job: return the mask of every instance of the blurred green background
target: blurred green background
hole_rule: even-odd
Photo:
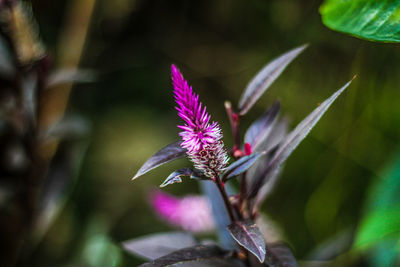
[[[318,245],[344,231],[354,231],[363,216],[368,186],[381,175],[382,171],[395,155],[400,139],[400,50],[398,45],[368,42],[331,31],[322,24],[318,10],[321,1],[309,0],[254,0],[244,1],[222,0],[206,1],[162,0],[97,0],[84,50],[81,67],[95,70],[100,74],[97,82],[74,86],[67,113],[82,115],[90,121],[92,128],[87,152],[81,165],[79,176],[62,211],[29,258],[29,266],[135,266],[142,261],[121,250],[119,246],[120,242],[145,234],[173,229],[157,218],[149,206],[147,200],[149,190],[157,187],[172,170],[191,164],[186,160],[176,161],[152,171],[134,182],[129,180],[145,160],[161,147],[178,139],[176,126],[179,121],[175,111],[170,78],[170,63],[177,64],[198,93],[212,115],[222,125],[225,144],[232,145],[228,121],[222,104],[226,99],[236,103],[250,78],[266,63],[282,53],[305,43],[311,44],[306,51],[297,58],[271,87],[243,121],[243,130],[276,99],[281,100],[283,116],[289,118],[292,127],[354,75],[359,76],[344,94],[338,99],[311,133],[287,161],[283,174],[272,196],[264,202],[263,210],[280,225],[297,258],[304,259]],[[53,54],[57,55],[56,45],[63,28],[65,16],[71,1],[32,0],[33,10],[39,25],[42,39]],[[193,180],[164,189],[169,193],[183,195],[200,191]]]

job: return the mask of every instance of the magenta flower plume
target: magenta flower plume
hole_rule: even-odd
[[[193,162],[196,168],[204,172],[205,175],[213,179],[220,173],[227,163],[228,159],[222,140],[222,133],[218,123],[214,122],[210,123],[211,118],[206,109],[199,100],[199,96],[193,92],[192,88],[183,77],[178,68],[173,64],[171,68],[175,99],[177,104],[178,115],[184,120],[185,124],[177,126],[183,130],[180,134],[183,141],[181,146],[186,149],[189,157]]]

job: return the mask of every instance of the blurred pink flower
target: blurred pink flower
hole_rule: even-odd
[[[212,214],[211,206],[208,198],[202,196],[192,195],[180,198],[170,195],[161,191],[157,190],[150,195],[150,201],[157,214],[164,220],[165,220],[172,225],[180,227],[187,231],[194,232],[209,232],[215,229],[215,226]]]

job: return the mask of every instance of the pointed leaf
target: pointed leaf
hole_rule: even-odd
[[[250,82],[241,97],[239,103],[239,114],[242,115],[246,114],[248,111],[282,72],[290,62],[300,54],[308,45],[303,45],[292,50],[282,55],[266,65]]]
[[[297,126],[286,138],[281,145],[273,158],[268,165],[263,176],[251,186],[249,193],[249,197],[251,198],[255,197],[262,185],[264,185],[268,178],[276,172],[282,164],[289,156],[293,151],[308,134],[311,130],[316,124],[322,116],[341,93],[350,85],[351,81],[347,83],[330,97],[321,104],[310,114],[300,123]]]
[[[191,169],[189,168],[182,168],[170,174],[166,179],[160,186],[160,187],[164,187],[171,184],[177,183],[181,183],[182,181],[181,176],[188,176],[192,179],[203,180],[207,180],[208,178],[204,176],[199,172]]]
[[[201,181],[200,184],[203,194],[207,196],[211,204],[212,211],[214,220],[216,225],[218,238],[220,243],[224,249],[231,250],[236,249],[237,245],[229,233],[226,227],[231,223],[230,218],[225,206],[224,201],[215,183],[211,181]],[[232,195],[235,193],[233,189],[229,183],[224,186],[228,195]]]
[[[185,149],[180,146],[181,142],[182,141],[178,141],[178,142],[173,143],[166,146],[153,155],[152,157],[147,160],[132,179],[133,180],[153,169],[161,165],[184,156],[186,152],[186,149]]]
[[[236,161],[227,167],[221,176],[221,180],[224,182],[244,172],[252,166],[263,154],[264,153],[257,152],[250,155],[246,156],[245,156]]]
[[[266,250],[265,263],[269,265],[267,266],[274,267],[298,267],[297,261],[296,260],[290,249],[287,245],[282,242],[277,242],[279,243],[270,243],[266,245]]]
[[[174,252],[152,261],[152,262],[145,263],[139,266],[146,267],[155,267],[170,266],[178,263],[181,264],[199,259],[205,259],[209,258],[222,257],[228,254],[228,252],[216,246],[211,245],[211,246],[198,245],[196,246],[182,249]]]
[[[256,151],[263,142],[263,141],[267,139],[272,130],[278,114],[280,109],[280,105],[279,101],[276,101],[265,113],[250,126],[246,132],[245,137],[245,142],[250,144],[253,151]]]
[[[241,245],[257,257],[261,263],[264,262],[266,250],[265,249],[265,243],[260,231],[257,226],[253,221],[248,220],[244,221],[238,221],[234,222],[228,226],[228,229],[233,238]]]
[[[131,240],[126,241],[122,243],[123,248],[127,251],[135,255],[148,259],[153,260],[162,257],[175,251],[181,249],[189,247],[195,246],[197,243],[193,236],[186,232],[169,232],[167,233],[159,233],[145,236]]]

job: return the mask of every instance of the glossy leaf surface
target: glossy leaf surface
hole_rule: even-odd
[[[238,175],[239,175],[247,170],[264,154],[262,153],[257,152],[247,156],[245,156],[236,161],[227,167],[222,175],[222,181],[225,182],[230,179]]]
[[[334,30],[356,36],[357,37],[369,40],[388,42],[400,42],[400,0],[325,0],[324,4],[321,6],[320,11],[323,23],[328,27]]]
[[[184,156],[186,152],[186,150],[180,146],[181,142],[182,141],[178,141],[178,142],[173,143],[166,146],[153,155],[152,157],[147,160],[132,179],[133,180],[153,169],[161,165]]]
[[[296,58],[308,45],[303,45],[287,52],[279,57],[275,59],[262,68],[256,76],[250,81],[240,99],[239,104],[239,114],[242,115],[246,114],[249,110],[263,94],[268,88],[279,76],[282,72],[292,60]]]
[[[264,262],[266,250],[265,243],[260,231],[257,226],[253,221],[248,220],[244,221],[238,221],[234,222],[228,226],[228,229],[233,238],[242,246],[252,253],[258,258],[260,262]]]

